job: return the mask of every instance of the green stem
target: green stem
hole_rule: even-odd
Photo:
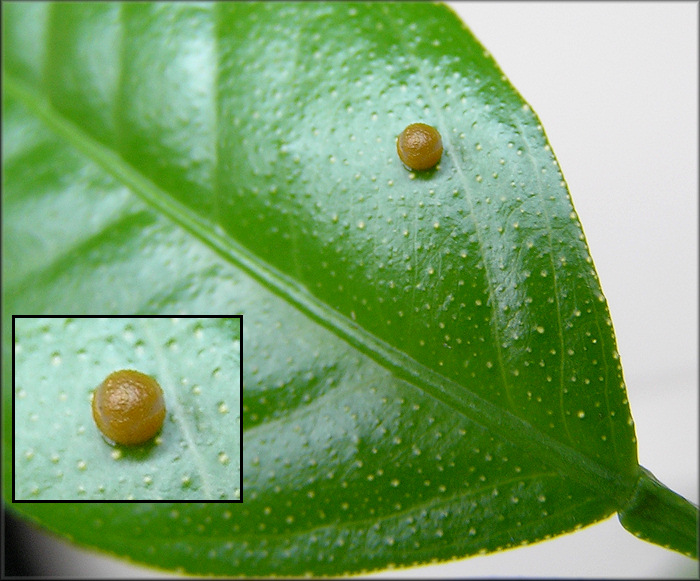
[[[681,553],[698,560],[698,507],[663,485],[645,468],[641,467],[641,474],[630,502],[619,513],[619,518],[622,525],[635,536]]]

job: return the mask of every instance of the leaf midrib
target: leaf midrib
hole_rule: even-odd
[[[200,240],[227,261],[240,268],[275,294],[335,335],[391,372],[394,376],[409,382],[449,406],[469,420],[497,434],[516,447],[546,463],[562,475],[595,491],[601,497],[610,498],[616,507],[622,506],[631,494],[638,475],[627,478],[538,430],[526,421],[478,396],[466,387],[432,370],[364,329],[312,295],[303,285],[266,263],[215,225],[195,213],[159,187],[129,164],[115,152],[85,133],[80,127],[64,117],[30,87],[9,72],[3,75],[4,88],[35,114],[55,133],[130,189],[147,204]]]

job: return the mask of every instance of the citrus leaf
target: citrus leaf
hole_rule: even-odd
[[[487,52],[445,7],[422,4],[3,4],[4,77],[3,169],[4,345],[8,344],[7,314],[244,314],[244,504],[16,504],[12,507],[79,542],[160,567],[201,574],[268,575],[337,574],[454,558],[525,544],[579,528],[623,509],[637,528],[642,512],[629,504],[647,478],[637,464],[635,437],[610,318],[566,185],[536,116],[503,76]],[[414,120],[428,123],[440,130],[446,151],[438,168],[426,173],[407,172],[396,156],[395,137]],[[10,403],[9,351],[4,347],[3,399]],[[11,439],[5,426],[3,438],[6,453]]]
[[[238,319],[84,318],[16,318],[14,331],[15,403],[14,452],[15,499],[23,501],[67,500],[233,500],[240,497],[240,364],[239,357],[240,323]],[[111,446],[101,440],[89,403],[93,390],[108,375],[118,369],[136,369],[156,378],[163,390],[168,418],[156,441],[135,447]]]

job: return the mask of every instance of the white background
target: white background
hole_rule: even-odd
[[[694,2],[633,3],[583,2],[449,3],[487,49],[540,118],[569,185],[611,311],[638,436],[640,463],[675,491],[698,504],[698,4]],[[433,566],[376,574],[373,578],[480,577],[596,577],[661,578],[698,576],[697,562],[632,537],[614,518],[575,533],[525,548]],[[52,572],[70,576],[145,576],[149,571],[68,548],[54,541],[47,545],[31,542],[43,562],[55,559]]]

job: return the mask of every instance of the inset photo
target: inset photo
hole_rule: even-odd
[[[13,502],[82,502],[177,501],[242,502],[242,315],[231,317],[48,317],[13,316]]]

